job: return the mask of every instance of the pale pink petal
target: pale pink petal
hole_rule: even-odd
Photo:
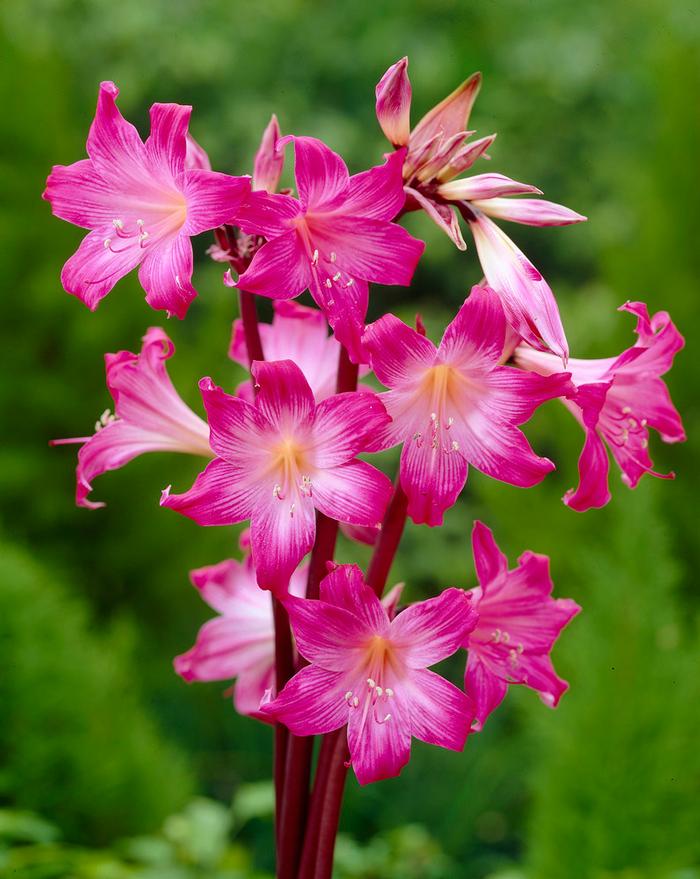
[[[406,697],[410,702],[410,722],[412,735],[424,742],[457,751],[463,750],[474,716],[474,704],[471,698],[452,684],[433,672],[426,669],[414,669],[404,687],[408,691]]]
[[[434,201],[412,187],[406,186],[405,192],[409,200],[414,199],[418,207],[423,209],[438,227],[451,239],[460,251],[466,250],[467,246],[463,238],[456,211],[452,206]]]
[[[518,199],[486,197],[484,201],[477,200],[472,202],[472,206],[495,218],[538,227],[559,226],[587,221],[587,218],[562,205],[541,199]]]
[[[569,373],[559,372],[546,376],[531,372],[527,372],[509,367],[496,367],[488,377],[489,405],[501,418],[507,419],[511,424],[521,424],[529,420],[537,408],[548,400],[563,397],[572,396],[577,392],[571,381]],[[562,361],[557,360],[559,367]]]
[[[505,680],[489,670],[476,654],[470,650],[465,675],[465,690],[474,701],[476,718],[473,724],[473,729],[477,731],[481,730],[489,714],[495,710],[502,702],[506,694],[508,686]]]
[[[377,635],[387,636],[389,631],[389,617],[387,609],[374,592],[365,582],[362,572],[357,565],[344,564],[333,567],[320,583],[320,599],[329,604],[349,610],[356,616],[364,620],[365,624]]]
[[[288,597],[285,602],[296,643],[300,652],[307,660],[328,670],[340,672],[348,669],[360,658],[363,648],[367,641],[374,633],[366,620],[347,609],[321,600],[311,600]]]
[[[374,167],[364,172],[354,175],[350,178],[348,190],[343,200],[341,209],[344,214],[373,219],[390,221],[394,219],[404,205],[403,176],[402,170],[406,152],[404,148],[388,155],[384,165]]]
[[[400,473],[401,485],[408,498],[408,514],[415,524],[425,523],[432,527],[442,525],[444,512],[454,504],[466,482],[468,469],[467,461],[459,451],[453,451],[434,446],[429,436],[416,438],[409,436],[406,440],[401,455]]]
[[[359,707],[351,710],[348,722],[348,741],[351,764],[359,783],[363,785],[395,776],[399,774],[410,758],[411,734],[411,726],[409,708],[397,694],[390,702],[390,717],[386,719],[375,716],[375,710],[368,699],[361,702]]]
[[[351,525],[347,523],[340,523],[340,531],[350,540],[371,546],[375,545],[379,534],[379,529],[375,527]]]
[[[496,134],[492,134],[470,142],[465,144],[461,149],[451,155],[449,160],[437,174],[437,179],[441,182],[448,181],[469,168],[480,158],[488,159],[486,152],[496,139]]]
[[[549,286],[534,266],[507,236],[487,217],[480,215],[470,225],[487,282],[501,298],[508,320],[516,331],[535,348],[542,348],[542,342],[565,361],[568,356],[568,346],[555,299]]]
[[[238,675],[234,688],[234,705],[237,712],[242,715],[252,716],[269,723],[272,719],[260,711],[266,693],[275,689],[275,669],[271,656],[267,661],[263,661],[251,668],[246,669]]]
[[[186,138],[192,107],[173,103],[166,104],[154,103],[150,109],[151,132],[145,143],[145,150],[148,161],[155,174],[161,175],[166,172],[166,176],[173,180],[184,170],[187,146]]]
[[[292,230],[266,243],[255,255],[248,269],[240,276],[236,285],[240,289],[277,299],[292,299],[308,288],[311,282],[311,271],[310,262],[304,251],[296,231]]]
[[[481,85],[481,73],[475,73],[466,80],[456,89],[442,101],[428,112],[412,130],[409,144],[411,152],[414,152],[436,135],[443,134],[448,137],[457,132],[464,131],[467,127],[471,110]]]
[[[65,264],[61,273],[61,283],[66,291],[82,300],[91,310],[95,310],[100,301],[108,294],[117,282],[139,264],[144,256],[144,250],[135,244],[111,251],[104,241],[109,240],[102,231],[92,231],[84,238],[75,254]]]
[[[186,136],[186,142],[185,169],[200,169],[208,171],[212,170],[210,160],[205,150],[192,135],[188,132]]]
[[[399,605],[405,585],[404,583],[398,583],[382,596],[381,601],[388,615],[390,620],[393,619],[398,611]]]
[[[199,631],[195,645],[188,651],[175,658],[174,665],[176,672],[187,681],[223,681],[235,677],[247,668],[253,667],[262,662],[271,663],[272,655],[270,633],[263,637],[257,632],[249,632],[242,626],[240,621],[220,616],[203,623]]]
[[[392,483],[383,473],[364,461],[357,460],[326,470],[322,470],[312,478],[312,486],[313,498],[316,508],[330,518],[351,524],[377,527],[382,521],[392,490]]]
[[[569,688],[568,682],[558,676],[555,671],[550,657],[546,655],[528,657],[527,663],[526,676],[523,684],[539,692],[540,697],[543,703],[551,708],[557,707],[560,698]]]
[[[507,558],[501,551],[496,543],[493,533],[487,526],[477,520],[474,524],[472,532],[472,548],[478,581],[483,587],[504,576],[507,572]]]
[[[215,459],[197,477],[191,489],[183,494],[170,494],[169,488],[164,491],[161,500],[161,506],[169,507],[186,516],[203,526],[236,524],[249,518],[258,499],[261,490],[258,483],[251,480],[245,470],[235,467],[221,459]]]
[[[308,383],[298,366],[291,359],[273,362],[255,361],[250,368],[257,387],[256,408],[269,422],[281,431],[309,422],[313,417],[315,409],[314,398]]]
[[[500,360],[503,351],[506,327],[505,315],[498,296],[488,287],[473,286],[469,296],[445,331],[438,349],[439,358],[454,368],[476,371],[493,369]]]
[[[348,705],[343,695],[347,690],[347,672],[332,672],[314,665],[310,665],[303,668],[292,677],[275,700],[264,707],[263,714],[276,718],[286,726],[293,734],[302,736],[325,734],[343,726],[348,721]]]
[[[146,293],[146,300],[151,307],[164,310],[183,319],[191,302],[198,295],[191,283],[193,264],[192,246],[189,238],[182,234],[178,234],[173,237],[154,243],[146,249],[146,255],[139,271],[139,280]]]
[[[183,178],[182,191],[187,203],[187,214],[183,230],[184,234],[191,236],[214,229],[222,224],[235,222],[240,208],[249,191],[250,179],[246,177],[236,177],[220,173],[195,169],[186,171]]]
[[[579,485],[576,490],[571,489],[566,492],[563,499],[566,505],[580,512],[593,508],[599,508],[605,506],[611,498],[608,483],[609,460],[605,446],[597,430],[598,420],[610,386],[608,382],[585,385],[578,389],[576,400],[582,414],[583,425],[586,434],[583,448],[578,462],[579,478]]]
[[[439,186],[438,193],[442,198],[452,201],[486,199],[493,199],[499,196],[532,193],[541,194],[541,190],[532,185],[513,180],[503,175],[495,173],[485,173],[444,183]]]
[[[248,576],[244,566],[241,562],[232,559],[228,559],[219,563],[207,566],[190,571],[190,580],[206,603],[220,614],[233,615],[237,607],[238,598],[242,591],[240,587],[241,581]]]
[[[430,340],[405,324],[392,314],[386,314],[378,320],[367,326],[363,338],[363,344],[368,352],[373,370],[378,378],[385,386],[390,388],[409,382],[419,381],[426,369],[434,363],[437,351],[436,347]]]
[[[293,222],[296,217],[300,216],[302,209],[298,200],[288,195],[278,194],[272,194],[262,191],[254,191],[249,193],[237,216],[237,223],[246,234],[261,235],[269,239],[276,238],[293,228]]]
[[[409,142],[410,127],[411,86],[407,71],[409,58],[405,57],[388,68],[376,86],[376,115],[383,133],[394,146],[404,146]]]
[[[375,432],[382,430],[391,421],[378,395],[370,392],[347,392],[334,395],[320,402],[316,408],[314,453],[316,465],[321,468],[329,468],[345,463],[367,448],[369,440]]]
[[[392,643],[400,653],[401,659],[410,669],[419,669],[436,664],[451,655],[462,646],[468,633],[475,628],[478,617],[472,607],[470,594],[461,589],[449,588],[436,597],[411,605],[392,619],[389,636]]]
[[[270,121],[264,130],[260,144],[255,156],[252,186],[253,190],[265,190],[269,193],[274,193],[277,188],[284,167],[284,154],[282,150],[277,151],[277,143],[281,135],[279,124],[276,115],[272,114]]]
[[[316,531],[315,511],[312,500],[299,493],[293,498],[278,497],[266,486],[261,491],[251,517],[251,531],[252,553],[259,586],[272,591],[279,596],[286,596],[290,579],[302,558],[312,549]]]
[[[310,137],[290,137],[282,139],[281,144],[290,140],[294,141],[295,157],[295,178],[300,201],[305,211],[321,211],[327,208],[348,190],[349,176],[347,167],[341,157],[320,140]]]

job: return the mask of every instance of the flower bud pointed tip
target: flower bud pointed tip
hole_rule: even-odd
[[[396,147],[404,146],[408,143],[410,132],[410,120],[411,86],[407,71],[408,63],[408,58],[404,57],[389,68],[376,86],[376,112],[378,121],[387,139]]]

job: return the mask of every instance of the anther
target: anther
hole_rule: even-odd
[[[375,689],[377,685],[375,681],[371,678],[367,678],[367,684],[370,689]]]
[[[460,448],[459,443],[456,441],[452,441],[451,446],[452,451],[458,451]]]
[[[295,509],[295,503],[292,503],[289,511],[290,518],[293,518]]]
[[[121,219],[115,218],[112,222],[113,226],[116,230],[120,230],[123,229],[124,225],[123,221]]]
[[[333,251],[331,251],[330,254],[330,261],[331,263],[335,263],[336,259],[336,253]]]
[[[354,279],[350,278],[348,281],[344,286],[347,288],[353,285],[354,283]]]
[[[341,272],[337,272],[333,277],[333,279],[332,280],[337,282],[341,277]]]
[[[282,492],[282,488],[280,484],[275,484],[272,492],[273,496],[279,500],[283,498]]]
[[[386,696],[390,698],[394,696],[394,692],[392,688],[387,687],[384,692]]]
[[[111,242],[111,238],[107,237],[108,238],[105,238],[103,242],[105,249],[110,249]]]
[[[332,286],[332,282],[331,278],[327,278],[326,277],[325,284],[328,288],[331,288]]]
[[[352,703],[353,707],[357,708],[359,705],[359,698],[356,696],[354,696],[352,700]]]
[[[314,266],[318,265],[319,257],[319,253],[318,249],[314,249],[311,261],[312,266]]]

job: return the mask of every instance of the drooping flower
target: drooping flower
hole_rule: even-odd
[[[471,591],[473,607],[478,614],[478,623],[467,635],[462,645],[469,650],[465,678],[465,688],[476,701],[475,729],[481,729],[487,717],[502,701],[510,684],[523,684],[539,692],[542,702],[551,707],[556,707],[562,694],[568,689],[568,683],[556,675],[549,655],[561,631],[581,609],[572,599],[552,599],[553,584],[550,576],[548,557],[528,551],[521,555],[516,568],[509,571],[506,558],[497,545],[490,529],[477,520],[472,531],[472,545],[479,586]]]
[[[488,159],[487,151],[495,139],[495,134],[470,142],[473,131],[467,130],[470,113],[481,85],[481,74],[474,74],[424,116],[411,132],[409,123],[411,88],[407,72],[408,60],[403,58],[387,70],[377,87],[377,116],[383,131],[397,149],[407,148],[403,172],[407,211],[423,209],[461,250],[466,248],[459,224],[458,213],[466,220],[474,237],[486,281],[501,297],[508,320],[521,336],[536,347],[547,346],[565,360],[568,355],[568,348],[555,299],[547,283],[529,260],[489,217],[535,226],[567,225],[587,219],[562,205],[539,199],[512,199],[508,196],[542,193],[535,187],[492,172],[454,180],[481,158]]]
[[[116,105],[118,90],[112,82],[101,83],[96,114],[87,139],[88,158],[67,166],[55,166],[48,178],[44,198],[51,203],[53,214],[90,231],[64,267],[61,277],[64,288],[94,310],[121,277],[140,265],[139,278],[149,305],[183,318],[196,292],[191,283],[193,264],[191,237],[233,220],[250,187],[249,179],[210,171],[198,145],[186,140],[191,107],[174,104],[154,104],[150,109],[151,132],[144,144],[135,128],[122,117]]]
[[[368,305],[368,282],[408,285],[425,246],[391,221],[404,204],[401,172],[403,153],[394,153],[384,164],[351,177],[343,160],[320,141],[310,137],[284,138],[279,144],[291,138],[295,147],[295,175],[298,197],[252,192],[237,222],[246,233],[264,236],[267,240],[236,284],[242,289],[275,299],[292,299],[308,288],[339,339],[355,362],[363,362],[360,340]]]
[[[259,710],[264,694],[275,689],[275,651],[272,600],[270,593],[258,587],[251,556],[247,553],[242,561],[230,559],[190,572],[191,580],[203,599],[218,615],[203,624],[191,649],[174,659],[175,671],[186,681],[223,681],[235,678],[234,699],[235,708],[241,714],[267,719]],[[289,593],[302,598],[306,590],[308,565],[302,565],[295,570],[289,582]]]
[[[96,423],[94,435],[52,441],[52,445],[83,443],[78,453],[76,504],[96,510],[105,504],[88,500],[94,478],[108,471],[118,469],[136,457],[149,451],[173,451],[209,457],[214,457],[209,442],[209,429],[206,423],[187,406],[172,385],[165,363],[175,352],[174,345],[161,328],[150,328],[144,338],[140,354],[124,351],[105,355],[107,387],[114,401],[114,415],[107,409]]]
[[[409,759],[412,737],[459,752],[464,746],[474,716],[471,698],[428,668],[454,653],[477,622],[467,592],[450,588],[437,597],[411,605],[392,619],[373,591],[363,581],[361,570],[354,565],[341,565],[320,582],[320,601],[289,599],[286,603],[299,652],[310,662],[289,681],[277,698],[263,709],[298,735],[324,734],[348,725],[347,734],[351,763],[360,785],[398,775]]]
[[[355,457],[366,448],[370,436],[384,427],[389,419],[376,394],[355,392],[336,395],[317,404],[300,368],[288,360],[276,362],[253,362],[252,372],[259,389],[254,403],[228,395],[206,378],[199,383],[209,420],[211,445],[217,455],[186,493],[172,496],[167,488],[160,502],[204,525],[227,525],[250,519],[253,558],[259,585],[284,595],[290,575],[314,543],[316,523],[315,509],[338,521],[361,525],[375,525],[381,521],[392,487],[386,475]]]
[[[363,340],[378,379],[391,390],[379,395],[393,421],[375,439],[371,449],[385,449],[403,442],[400,470],[401,484],[409,499],[408,513],[416,523],[441,524],[444,511],[453,505],[466,481],[469,463],[488,476],[522,487],[533,486],[555,467],[550,460],[536,456],[518,426],[526,422],[541,403],[570,391],[568,374],[544,377],[500,365],[507,323],[498,297],[490,288],[475,287],[445,332],[439,346],[389,313],[368,327]]]
[[[320,310],[300,305],[294,301],[278,300],[273,302],[274,312],[272,324],[259,324],[259,330],[265,359],[271,361],[291,359],[300,368],[317,401],[325,399],[335,393],[338,364],[341,347],[336,337],[328,335],[328,324]],[[242,320],[234,320],[229,356],[247,370],[249,364]],[[244,381],[237,390],[237,396],[243,396],[252,402],[252,389],[250,381]]]
[[[685,344],[667,312],[658,312],[650,318],[646,304],[639,302],[628,302],[619,309],[637,316],[637,342],[617,357],[590,360],[572,359],[569,363],[574,390],[562,400],[584,429],[585,441],[578,463],[580,486],[565,493],[564,503],[578,511],[604,506],[611,499],[608,484],[609,461],[606,444],[622,472],[622,481],[633,489],[645,473],[662,478],[673,478],[673,474],[661,474],[654,471],[648,449],[649,428],[656,430],[664,442],[673,443],[686,440],[681,419],[671,400],[667,387],[661,377],[671,368],[675,355]],[[522,344],[515,350],[514,359],[520,367],[545,375],[559,371],[559,364],[555,357]]]

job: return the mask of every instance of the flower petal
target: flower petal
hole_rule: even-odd
[[[325,734],[343,726],[348,721],[348,706],[343,694],[347,691],[347,674],[343,672],[331,672],[314,665],[310,665],[303,668],[292,677],[274,701],[264,707],[263,714],[274,717],[285,725],[295,735],[314,735]]]
[[[160,241],[147,251],[139,272],[139,280],[146,293],[146,300],[153,309],[162,309],[183,319],[191,302],[198,295],[191,283],[193,268],[192,246],[190,240],[183,232],[170,238]]]
[[[438,349],[438,356],[452,367],[471,371],[490,370],[500,361],[504,346],[506,323],[503,308],[497,294],[489,288],[475,285],[455,317],[446,329]]]
[[[68,259],[61,272],[61,282],[65,291],[81,299],[93,312],[99,303],[111,290],[117,282],[139,264],[144,256],[144,251],[137,244],[112,251],[105,244],[104,232],[94,231],[84,237],[76,253]]]
[[[425,523],[432,527],[442,525],[444,512],[454,504],[466,482],[468,469],[467,461],[461,452],[444,449],[438,443],[437,448],[429,438],[417,435],[406,438],[401,455],[400,468],[401,485],[409,500],[407,513],[415,524]]]
[[[462,251],[466,250],[467,246],[463,238],[457,214],[454,207],[443,203],[439,203],[427,197],[416,189],[406,186],[404,190],[409,201],[414,200],[419,208],[422,208],[433,221],[452,241],[458,249]]]
[[[160,503],[192,519],[202,526],[235,524],[249,518],[258,499],[260,491],[258,483],[251,480],[245,471],[217,458],[208,465],[205,470],[198,475],[191,489],[183,494],[170,494],[169,487],[164,491]]]
[[[507,559],[496,543],[493,533],[487,526],[477,520],[474,524],[472,532],[472,548],[477,577],[480,584],[483,588],[505,575],[508,569]]]
[[[411,733],[410,717],[407,707],[399,697],[395,696],[391,701],[390,717],[386,719],[374,717],[374,710],[369,704],[370,700],[366,699],[359,707],[350,711],[348,723],[348,741],[351,764],[360,786],[398,775],[410,759]]]
[[[369,295],[368,285],[365,281],[352,278],[336,284],[330,276],[324,281],[317,270],[313,270],[310,291],[315,301],[323,312],[338,342],[344,346],[352,362],[360,364],[366,362],[366,356],[361,343],[361,339],[365,324]]]
[[[387,314],[366,327],[363,337],[363,344],[369,354],[372,367],[377,377],[386,387],[391,388],[408,382],[419,381],[426,369],[434,363],[437,351],[436,346],[427,338],[405,324],[392,314]]]
[[[54,166],[47,180],[47,185],[42,197],[50,202],[53,215],[83,228],[92,229],[99,227],[109,228],[115,216],[115,198],[114,189],[96,172],[92,160],[84,159],[67,166]]]
[[[290,136],[282,139],[281,144],[290,140],[294,141],[295,157],[295,178],[300,201],[304,210],[319,211],[326,209],[340,196],[346,192],[349,181],[349,173],[342,158],[321,141],[315,138]]]
[[[263,190],[273,194],[277,188],[284,167],[284,154],[282,150],[277,151],[277,143],[281,135],[279,124],[276,115],[272,114],[270,121],[264,130],[260,144],[255,156],[252,186],[253,190]]]
[[[295,297],[308,288],[311,282],[311,272],[310,263],[301,245],[296,231],[291,230],[267,242],[255,255],[249,267],[239,278],[236,286],[243,290],[276,299],[289,299]]]
[[[384,164],[355,175],[350,178],[348,190],[343,200],[341,209],[344,214],[373,219],[390,221],[394,219],[404,205],[405,199],[402,170],[406,152],[404,148],[388,155]]]
[[[219,681],[234,678],[243,671],[264,662],[272,667],[273,662],[273,646],[270,632],[263,633],[247,631],[242,625],[240,621],[221,616],[206,621],[200,628],[195,645],[189,651],[176,657],[174,661],[175,670],[185,681]]]
[[[425,115],[414,128],[411,134],[409,145],[411,152],[415,152],[428,141],[435,136],[441,134],[448,137],[467,128],[470,114],[481,85],[481,73],[475,73],[462,83],[449,95],[429,111]]]
[[[210,171],[194,169],[186,171],[183,180],[183,193],[187,203],[187,215],[183,231],[185,235],[192,236],[213,229],[223,224],[235,222],[240,208],[250,189],[250,179],[246,177],[237,177]]]
[[[358,566],[353,564],[344,564],[335,566],[320,583],[320,600],[350,611],[356,616],[364,620],[368,628],[378,635],[387,636],[389,628],[389,620],[388,611],[372,589],[365,583],[363,575]]]
[[[438,189],[438,193],[442,198],[453,201],[465,200],[470,201],[478,199],[493,199],[500,196],[533,193],[541,194],[541,190],[534,186],[517,181],[497,173],[487,173],[466,178],[462,178],[441,184]]]
[[[492,672],[481,660],[478,656],[470,650],[465,675],[465,690],[474,701],[476,710],[476,718],[473,724],[473,729],[477,731],[481,730],[489,714],[497,708],[503,700],[506,694],[508,686],[505,680]]]
[[[154,103],[150,109],[151,132],[145,143],[145,153],[154,173],[162,175],[165,171],[172,181],[184,170],[187,147],[187,133],[192,107],[173,103],[164,104]]]
[[[313,477],[313,498],[316,508],[330,518],[349,524],[365,526],[380,526],[392,491],[391,481],[380,471],[362,460],[355,460],[327,470],[322,470]]]
[[[113,82],[105,81],[100,83],[96,113],[87,138],[87,152],[95,167],[96,171],[119,190],[141,179],[147,179],[145,147],[135,127],[123,118],[116,105],[116,101],[119,91]]]
[[[566,505],[580,512],[605,506],[611,499],[608,483],[609,460],[606,448],[597,430],[597,425],[610,385],[609,383],[595,383],[580,387],[576,395],[576,403],[566,406],[573,410],[575,406],[579,409],[585,433],[585,442],[578,461],[579,483],[578,488],[568,490],[562,499]]]
[[[340,672],[352,668],[361,657],[365,643],[374,633],[365,620],[346,608],[320,600],[312,600],[289,597],[285,602],[297,645],[300,652],[307,660],[327,670]]]
[[[478,615],[472,607],[470,594],[461,589],[449,588],[436,597],[411,605],[392,619],[389,636],[394,647],[400,651],[401,660],[411,669],[421,669],[435,664],[451,655],[463,645],[468,632],[473,630],[478,620]]]
[[[291,359],[273,362],[255,361],[250,368],[258,390],[256,401],[256,408],[269,422],[281,431],[310,421],[314,418],[315,406],[314,398],[308,383],[299,367]]]
[[[527,225],[542,227],[567,225],[586,221],[587,218],[562,205],[541,199],[517,199],[488,197],[483,201],[472,201],[472,206],[495,218]]]
[[[376,115],[383,133],[394,146],[405,146],[409,141],[410,127],[411,86],[407,71],[408,63],[408,58],[404,57],[388,68],[376,86]]]
[[[412,735],[424,742],[460,752],[465,745],[475,713],[475,705],[470,697],[439,675],[426,669],[414,669],[409,677],[410,719]]]
[[[237,216],[237,222],[241,229],[248,234],[261,235],[269,239],[276,238],[293,228],[293,220],[301,214],[301,206],[298,200],[288,195],[267,193],[262,191],[252,191],[248,195]]]
[[[346,392],[340,394],[336,394],[319,403],[316,409],[314,425],[315,445],[314,452],[316,465],[320,468],[331,468],[347,462],[365,450],[372,435],[390,423],[390,419],[378,395],[371,392]]]
[[[311,499],[299,493],[293,501],[279,498],[266,489],[259,495],[251,517],[251,532],[252,554],[259,586],[272,591],[281,598],[287,594],[290,579],[302,558],[312,549],[316,531],[315,511]]]

